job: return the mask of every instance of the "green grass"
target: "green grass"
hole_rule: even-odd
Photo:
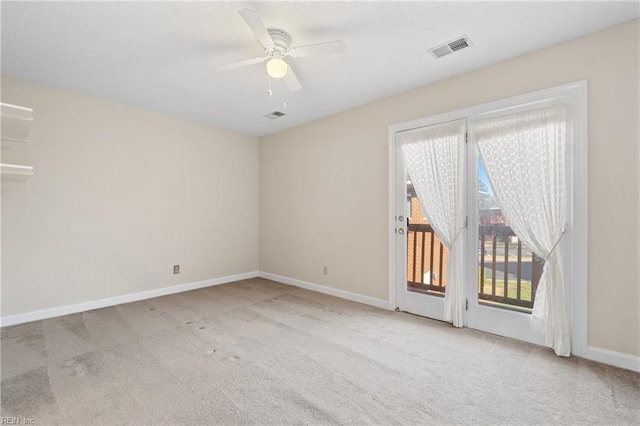
[[[521,287],[520,300],[532,301],[531,294],[532,286],[530,281],[521,280]],[[508,280],[507,293],[506,297],[517,299],[517,280]],[[486,277],[485,281],[484,292],[479,282],[479,292],[486,294],[491,294],[492,284],[492,279]],[[504,296],[504,281],[500,279],[496,279],[496,296]]]

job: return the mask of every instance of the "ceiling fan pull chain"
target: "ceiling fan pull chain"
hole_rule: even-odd
[[[268,76],[268,92],[267,90],[269,101],[270,99],[271,101],[273,92],[271,88],[271,78],[272,77]]]
[[[286,84],[283,79],[282,85],[283,85],[283,107],[286,111],[287,107],[287,95]]]

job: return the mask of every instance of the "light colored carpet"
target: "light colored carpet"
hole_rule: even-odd
[[[576,358],[564,359],[554,356],[550,350],[402,313],[387,311],[260,279],[255,279],[5,328],[1,332],[1,415],[31,418],[38,424],[379,424],[384,425],[473,424],[640,424],[640,375]]]

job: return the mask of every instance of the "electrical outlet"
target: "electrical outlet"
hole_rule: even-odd
[[[328,267],[329,266],[325,265],[323,267],[323,275],[328,275]]]
[[[180,272],[180,265],[174,265],[173,268],[173,274],[179,274]]]

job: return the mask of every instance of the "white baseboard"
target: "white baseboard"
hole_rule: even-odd
[[[0,327],[8,326],[91,310],[168,295],[237,281],[259,277],[274,281],[368,305],[384,309],[391,309],[388,301],[356,293],[265,272],[254,271],[246,273],[217,278],[135,293],[59,307],[52,308],[4,317],[0,318]],[[640,373],[640,357],[588,345],[586,353],[579,355],[583,358]]]
[[[259,272],[259,277],[266,279],[294,286],[321,293],[372,306],[385,309],[389,309],[389,302],[385,300],[347,291],[309,282],[299,280],[274,274],[263,272]]]
[[[70,305],[52,308],[4,317],[0,318],[0,327],[9,326],[39,320],[91,310],[101,308],[163,296],[236,281],[259,277],[259,271],[245,273],[228,276],[162,288],[134,293],[102,299]]]
[[[592,346],[588,346],[586,353],[581,357],[594,361],[637,372],[640,372],[640,357]]]

